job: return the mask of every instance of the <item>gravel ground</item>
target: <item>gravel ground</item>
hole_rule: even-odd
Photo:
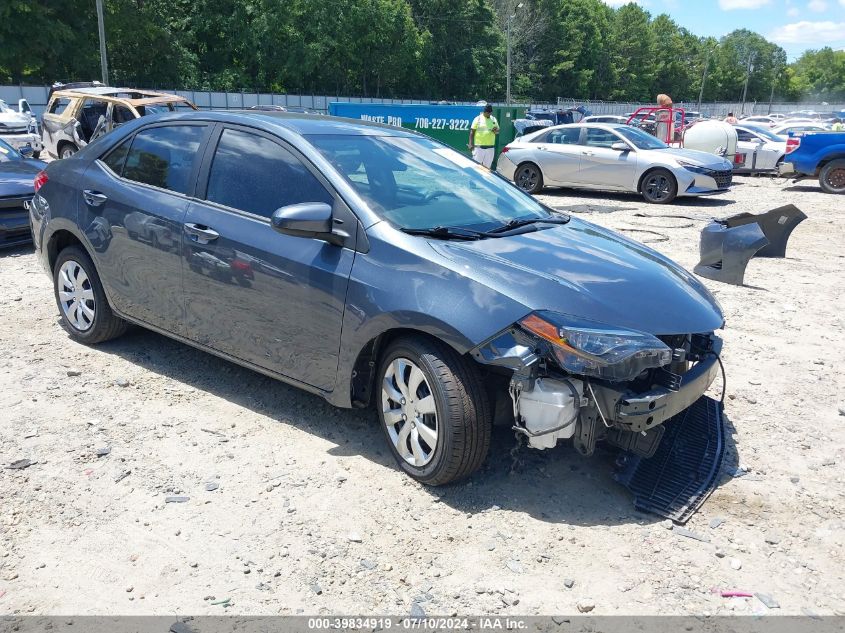
[[[845,199],[823,194],[814,186],[740,177],[730,195],[662,207],[644,205],[638,197],[559,191],[542,196],[544,201],[645,241],[691,269],[697,261],[698,233],[708,218],[796,203],[809,217],[793,234],[786,260],[752,260],[743,288],[706,281],[724,307],[730,449],[720,487],[686,527],[704,540],[690,538],[658,518],[633,511],[630,495],[612,479],[613,456],[607,452],[584,460],[567,444],[545,452],[522,450],[523,466],[512,473],[511,432],[498,429],[486,467],[466,483],[438,489],[425,489],[396,470],[371,412],[335,410],[315,397],[142,329],[92,349],[71,342],[59,326],[50,283],[28,248],[0,253],[1,316],[0,416],[2,526],[0,530],[0,613],[77,614],[165,614],[428,613],[546,614],[590,611],[594,614],[771,613],[759,598],[722,598],[717,591],[734,589],[771,595],[782,614],[845,614],[843,476],[845,456],[845,304]],[[24,469],[7,468],[21,458],[35,463]],[[747,475],[733,478],[738,464]]]

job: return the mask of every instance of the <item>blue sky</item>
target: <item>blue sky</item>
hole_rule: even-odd
[[[738,28],[745,28],[757,32],[784,48],[791,62],[805,50],[830,46],[835,49],[845,49],[845,0],[635,0],[654,15],[666,12],[680,25],[698,35],[720,37]],[[609,5],[616,7],[625,4],[630,0],[603,0]]]

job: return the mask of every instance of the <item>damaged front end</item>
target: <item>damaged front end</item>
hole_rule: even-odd
[[[530,446],[540,449],[553,448],[559,440],[572,438],[575,448],[586,457],[592,454],[598,441],[603,441],[646,459],[655,453],[665,430],[662,424],[698,401],[714,380],[718,371],[721,340],[711,332],[661,336],[609,326],[553,312],[537,311],[472,350],[472,355],[478,362],[510,375],[508,390],[513,410],[513,429],[526,436]]]

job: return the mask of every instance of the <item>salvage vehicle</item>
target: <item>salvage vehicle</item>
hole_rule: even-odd
[[[125,88],[117,88],[86,82],[85,87],[52,89],[46,110],[42,117],[42,138],[43,146],[51,156],[58,158],[68,158],[92,141],[125,123],[146,115],[186,108],[198,110],[187,98],[178,95]]]
[[[43,148],[38,130],[37,122],[26,99],[20,99],[16,111],[0,99],[0,138],[15,149],[30,147],[32,151],[32,157],[38,159]]]
[[[647,202],[662,204],[670,203],[678,196],[699,196],[723,193],[729,190],[732,182],[732,164],[719,156],[693,150],[674,148],[644,131],[629,125],[601,124],[572,124],[554,127],[519,138],[504,147],[498,161],[497,172],[528,193],[538,193],[545,187],[570,187],[640,193]]]
[[[29,146],[20,151],[0,138],[0,248],[28,243],[31,239],[29,216],[26,208],[34,194],[34,178],[46,166],[45,162],[29,158],[32,152]]]
[[[744,172],[775,171],[783,160],[786,153],[786,140],[761,126],[741,123],[734,125],[738,137],[737,150],[745,156],[743,163],[734,166],[734,172]]]
[[[717,374],[723,313],[715,299],[695,277],[659,253],[611,231],[552,210],[453,149],[413,131],[387,125],[322,116],[247,111],[178,113],[138,119],[89,145],[69,160],[54,162],[38,175],[30,216],[38,257],[52,279],[61,323],[74,341],[93,345],[119,336],[132,322],[319,395],[338,407],[374,407],[389,448],[402,470],[424,484],[444,484],[470,475],[486,460],[494,421],[511,426],[535,448],[549,448],[570,437],[578,451],[590,456],[599,440],[646,455],[660,442],[664,423],[697,403]],[[159,249],[127,224],[129,214],[145,214],[181,238],[181,249]],[[227,267],[243,271],[241,280],[220,272]]]
[[[836,194],[845,194],[845,132],[824,132],[820,133],[808,133],[801,136],[790,136],[787,141],[786,157],[779,167],[779,175],[799,180],[817,178],[823,191]]]

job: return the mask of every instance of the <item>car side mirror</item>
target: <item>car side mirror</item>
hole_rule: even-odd
[[[29,158],[34,154],[34,149],[29,145],[25,145],[27,146],[20,147],[18,151],[25,158]]]
[[[330,204],[315,202],[290,205],[278,209],[271,215],[271,223],[274,229],[283,234],[300,237],[325,238],[332,235],[333,223],[333,213]]]
[[[620,142],[615,142],[611,145],[611,149],[613,150],[622,152],[631,150],[630,148],[626,143],[619,141]]]

